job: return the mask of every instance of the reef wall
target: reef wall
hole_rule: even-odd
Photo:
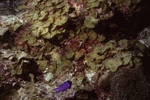
[[[132,16],[133,16],[142,10],[140,5],[143,0],[68,0],[5,0],[7,1],[1,0],[0,5],[5,9],[0,9],[0,95],[3,100],[66,100],[70,99],[81,100],[121,100],[144,100],[148,100],[150,91],[149,92],[150,83],[149,85],[148,80],[143,71],[142,59],[145,55],[145,51],[149,49],[149,44],[143,42],[145,38],[142,34],[135,33],[138,38],[123,33],[128,31],[131,32],[130,28]]]

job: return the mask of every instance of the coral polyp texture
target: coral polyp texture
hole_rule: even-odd
[[[119,37],[122,32],[123,27],[115,23],[112,19],[117,16],[116,12],[122,14],[125,21],[129,21],[129,18],[141,9],[136,6],[142,1],[138,0],[62,0],[8,0],[4,1],[0,1],[0,5],[7,7],[4,9],[0,9],[1,14],[0,15],[0,99],[3,100],[72,100],[121,100],[121,99],[125,100],[129,99],[132,100],[132,94],[136,98],[135,92],[137,94],[142,89],[147,87],[141,88],[143,85],[149,87],[150,85],[147,83],[142,71],[142,58],[144,55],[145,46],[141,44],[142,40],[130,39],[126,37],[120,39]],[[115,34],[111,34],[104,33],[108,30],[116,29],[114,28],[119,27]],[[144,94],[143,100],[148,97],[147,92],[149,92],[148,88]],[[127,90],[125,87],[134,89],[133,93],[132,90]],[[137,84],[137,88],[134,88],[134,83]],[[143,82],[139,82],[140,79]],[[11,9],[7,8],[11,7]]]

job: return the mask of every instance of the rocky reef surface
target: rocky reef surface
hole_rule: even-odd
[[[148,59],[150,53],[148,52],[150,44],[146,41],[150,41],[150,29],[148,28],[138,34],[135,30],[138,26],[134,25],[133,30],[129,30],[132,22],[132,18],[141,11],[144,9],[138,6],[144,2],[141,0],[5,0],[0,1],[0,6],[3,6],[3,9],[0,9],[0,98],[3,100],[148,100],[150,91],[149,74],[145,70],[145,64],[143,60],[146,58]],[[135,34],[128,35],[132,32]]]

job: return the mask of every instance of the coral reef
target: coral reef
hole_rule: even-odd
[[[143,99],[144,100],[148,100],[148,99],[150,96],[147,94],[150,93],[149,87],[150,87],[148,82],[146,82],[146,78],[143,75],[143,73],[141,69],[139,68],[135,69],[124,69],[119,71],[113,75],[112,74],[112,78],[110,78],[111,84],[111,91],[112,89],[111,94],[113,95],[113,99],[111,100],[118,100],[122,99],[124,100],[128,99],[132,100],[136,99],[139,100]]]
[[[144,56],[145,48],[140,39],[118,38],[116,40],[117,35],[113,34],[108,38],[103,31],[105,28],[112,29],[116,27],[120,27],[118,34],[122,34],[121,30],[122,26],[118,26],[114,23],[108,25],[107,23],[118,11],[125,17],[126,21],[133,14],[137,12],[137,6],[141,0],[89,0],[17,0],[13,0],[13,4],[11,5],[9,0],[6,2],[0,2],[4,6],[9,7],[11,6],[15,13],[11,14],[9,9],[5,9],[7,14],[3,13],[0,16],[0,95],[3,100],[12,100],[16,99],[21,100],[66,100],[70,99],[81,100],[110,100],[108,99],[116,100],[125,99],[135,100],[137,95],[141,96],[142,94],[144,95],[143,99],[148,98],[149,88],[149,84],[144,76],[142,72],[142,57]],[[0,8],[0,12],[3,12],[4,10]],[[140,36],[144,39],[141,32]],[[146,85],[148,87],[145,92]],[[138,93],[142,90],[141,94]]]
[[[138,36],[139,42],[140,42],[146,46],[148,49],[150,46],[150,27],[147,28],[145,28],[141,33],[140,31],[139,38]]]

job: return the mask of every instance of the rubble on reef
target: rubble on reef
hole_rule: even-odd
[[[127,17],[138,11],[136,5],[142,0],[66,0],[13,0],[18,6],[17,8],[12,5],[12,9],[18,10],[14,15],[7,8],[8,14],[4,13],[4,10],[0,10],[3,13],[0,16],[0,97],[4,100],[66,100],[70,99],[81,100],[120,100],[120,98],[131,98],[130,100],[135,100],[130,97],[131,93],[135,95],[131,90],[125,90],[130,88],[134,89],[137,95],[139,91],[146,87],[140,88],[141,84],[145,84],[149,87],[149,85],[144,77],[141,69],[142,63],[141,59],[144,55],[145,47],[138,40],[125,38],[123,39],[108,39],[103,32],[95,30],[97,26],[101,30],[106,26],[105,22],[114,16],[116,11],[121,13]],[[0,3],[4,6],[10,6],[9,0],[7,2]],[[101,27],[97,25],[100,23],[104,23]],[[71,81],[68,87],[64,85]],[[144,93],[146,99],[148,90]],[[133,87],[135,81],[137,88]],[[117,26],[112,24],[110,28]],[[143,80],[140,84],[138,80]],[[124,84],[120,83],[124,81]],[[118,91],[121,91],[120,95]]]

